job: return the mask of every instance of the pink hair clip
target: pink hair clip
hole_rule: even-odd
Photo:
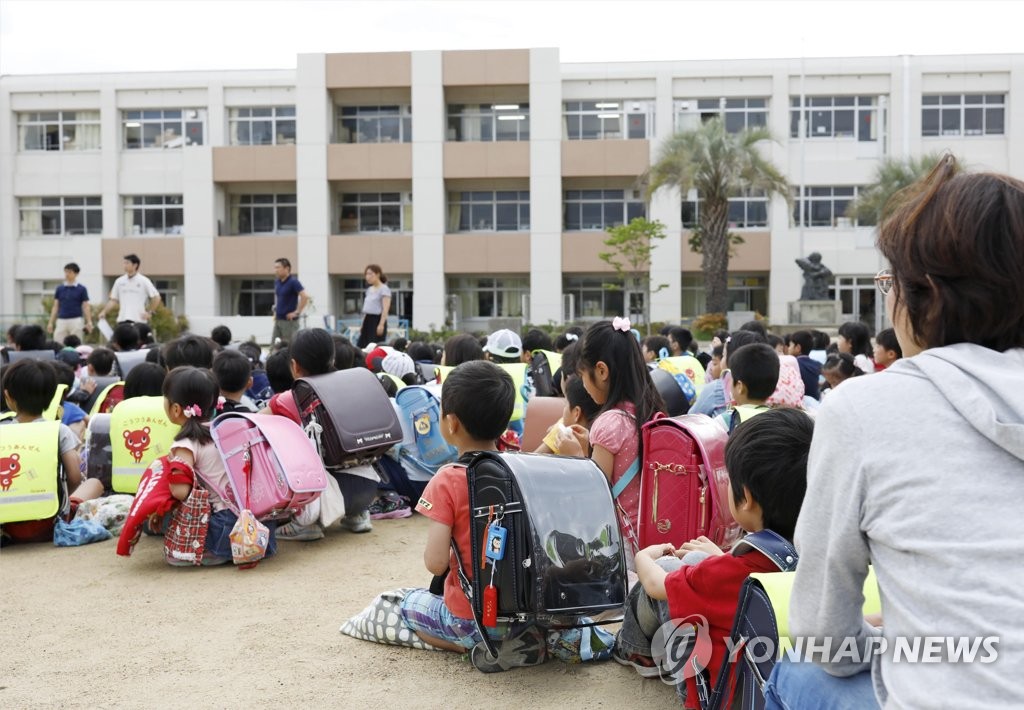
[[[631,328],[631,324],[629,319],[625,317],[615,317],[612,321],[612,325],[614,329],[625,333],[629,332]]]
[[[201,417],[202,415],[202,410],[198,404],[193,404],[182,409],[183,413],[186,418],[190,418],[194,416]]]
[[[222,396],[219,396],[217,402],[216,407],[217,411],[222,411],[226,402],[226,398]]]

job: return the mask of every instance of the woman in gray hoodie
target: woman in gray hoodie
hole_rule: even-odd
[[[810,662],[787,661],[777,664],[765,690],[769,707],[1024,707],[1024,528],[1019,521],[1024,493],[1024,182],[1002,175],[961,173],[953,157],[947,155],[925,179],[900,196],[879,229],[878,246],[892,267],[875,277],[905,357],[883,372],[849,381],[827,398],[818,414],[808,467],[808,487],[794,537],[801,558],[791,598],[790,631]],[[869,623],[862,615],[862,588],[870,564],[877,576],[883,614]]]

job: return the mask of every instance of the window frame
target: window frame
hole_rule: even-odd
[[[448,104],[446,108],[446,141],[451,142],[522,142],[530,140],[530,116],[528,103],[520,104]],[[466,126],[472,127],[472,121],[479,121],[479,138],[466,138]],[[500,129],[505,124],[514,129],[512,137],[503,137]],[[485,126],[489,126],[489,137],[483,137]]]
[[[297,126],[296,105],[257,105],[228,107],[228,136],[230,145],[247,146],[274,145],[294,145],[297,141]],[[251,139],[255,136],[254,125],[264,123],[269,124],[269,140],[256,142]],[[249,141],[241,141],[239,129],[244,125],[248,126]],[[287,135],[282,141],[281,126],[286,126],[291,123],[291,135],[289,140]],[[269,115],[253,115],[257,111],[269,111]],[[241,112],[248,112],[244,116]]]
[[[204,146],[207,112],[205,108],[196,107],[177,108],[121,109],[121,146],[123,150],[141,150],[174,149],[186,146]],[[160,126],[160,132],[151,138],[147,138],[147,133],[152,133],[147,127]],[[138,132],[138,144],[134,144],[130,132]],[[171,131],[177,126],[177,132],[167,136],[167,131]],[[189,132],[198,126],[198,134]]]
[[[562,101],[563,140],[648,140],[653,137],[654,131],[655,103],[654,99],[597,99],[585,100]],[[591,135],[593,131],[584,131],[584,119],[596,118],[599,123],[598,133]],[[632,135],[634,127],[639,127],[644,135]],[[615,129],[609,125],[611,121],[617,121],[619,127]],[[641,116],[638,122],[629,120]]]
[[[769,129],[769,97],[702,97],[704,98],[678,99],[674,100],[675,123],[677,132],[690,127],[686,125],[685,117],[694,116],[703,123],[718,115],[723,118],[727,132],[734,134],[755,128]],[[731,128],[729,117],[742,116],[742,127]],[[761,122],[752,122],[751,118],[758,115],[762,116]],[[735,102],[743,101],[743,106],[736,106]],[[761,105],[757,106],[758,101]]]
[[[568,232],[606,231],[613,227],[626,224],[636,217],[647,217],[647,202],[635,196],[631,199],[626,197],[627,193],[635,195],[636,191],[624,189],[605,189],[568,189],[563,191],[563,231]],[[585,207],[590,205],[593,214],[595,205],[601,205],[600,209],[601,223],[596,223],[592,221],[584,222]],[[609,222],[607,218],[609,206],[622,204],[622,221],[613,220]],[[570,213],[578,204],[578,218],[574,224],[569,221]],[[602,193],[599,198],[593,193]],[[637,214],[637,205],[641,208]],[[622,196],[617,198],[616,193]]]
[[[881,127],[885,119],[885,108],[884,95],[845,95],[804,95],[804,137],[809,140],[847,140],[857,142],[875,143],[883,139]],[[790,129],[789,134],[791,139],[800,139],[801,96],[790,96]],[[851,113],[851,122],[848,132],[845,128],[845,116],[843,121],[844,129],[837,129],[837,115]],[[811,126],[824,126],[827,122],[828,130],[814,133]],[[868,117],[866,135],[862,123],[865,113]]]
[[[88,110],[27,111],[17,113],[18,145],[18,152],[64,152],[97,151],[101,150],[101,117],[100,110]],[[77,144],[78,127],[95,127],[96,146],[68,148],[67,143]],[[40,147],[31,149],[25,145],[29,129],[42,127]],[[52,146],[48,137],[51,132],[47,129],[52,126],[56,128],[56,133],[61,139]],[[75,127],[76,140],[68,141],[66,129]],[[96,118],[78,119],[77,114],[90,114]],[[54,113],[56,118],[42,118]],[[67,118],[68,114],[74,115],[76,118]]]
[[[101,196],[35,196],[18,198],[19,225],[18,237],[53,237],[99,235],[103,235],[103,213]],[[33,212],[39,213],[39,232],[25,230],[26,215]],[[69,214],[80,212],[82,229],[70,231],[68,226]],[[47,218],[51,220],[57,219],[59,223],[59,231],[48,231],[44,225]],[[25,205],[28,200],[39,201],[38,206]]]
[[[728,217],[732,217],[732,210],[735,205],[742,204],[744,213],[744,219],[736,221],[729,219],[729,229],[746,230],[763,230],[770,229],[770,211],[771,199],[762,191],[756,190],[751,192],[761,194],[740,194],[729,198],[729,213]],[[704,200],[698,193],[697,201],[682,199],[681,204],[682,228],[690,230],[696,228],[699,224],[701,206]],[[764,218],[763,222],[750,219],[752,205],[764,204]],[[687,205],[692,212],[693,218],[688,220],[686,215]]]
[[[843,229],[876,226],[872,223],[863,223],[852,217],[846,217],[844,209],[837,211],[836,206],[837,202],[844,202],[848,204],[857,198],[863,186],[851,185],[804,185],[804,199],[801,199],[799,187],[794,190],[794,205],[792,214],[793,226],[797,228],[802,226],[807,229]],[[815,204],[824,205],[827,201],[830,205],[830,224],[815,224],[812,210]],[[835,194],[837,190],[851,190],[853,194]],[[811,218],[805,223],[801,224],[801,217],[806,215]],[[849,225],[840,224],[839,219],[849,219]],[[819,191],[830,190],[830,195],[824,195]],[[803,206],[805,202],[809,205],[805,211]],[[818,194],[812,193],[819,190]]]
[[[273,277],[269,278],[240,276],[228,278],[228,298],[223,310],[228,311],[220,315],[226,317],[230,316],[249,317],[264,317],[271,314],[275,297],[274,282]],[[248,308],[249,312],[243,312],[242,306],[244,297],[249,299]]]
[[[952,137],[973,138],[997,136],[1006,136],[1007,93],[987,94],[983,93],[973,94],[921,94],[921,138],[947,138]],[[981,122],[981,128],[969,130],[967,126],[969,112],[977,112]],[[943,129],[947,115],[957,117],[957,129]],[[990,114],[993,118],[997,113],[1000,117],[998,130],[989,130]],[[926,129],[926,119],[931,113],[935,114],[935,130]],[[979,100],[968,100],[975,98]]]
[[[297,234],[297,193],[278,193],[253,193],[231,194],[229,201],[229,212],[230,236],[287,235]],[[272,230],[255,231],[257,223],[255,210],[271,209],[273,224]],[[294,210],[295,222],[291,229],[283,229],[281,225],[281,210],[290,208]],[[243,210],[249,210],[248,223],[251,229],[247,231],[242,231],[242,218]]]
[[[124,216],[124,223],[123,230],[125,235],[140,236],[167,235],[179,235],[183,234],[184,216],[183,195],[127,195],[122,197]],[[159,213],[161,226],[160,231],[148,231],[147,224],[148,213]],[[179,212],[177,224],[168,225],[168,212]],[[137,214],[140,219],[140,224],[136,226],[135,221]],[[134,204],[133,200],[142,200],[141,204]],[[162,202],[156,203],[156,198]]]
[[[338,234],[360,234],[364,233],[377,234],[404,234],[412,231],[412,192],[391,191],[387,192],[338,193]],[[397,229],[384,229],[384,208],[397,208],[399,224]],[[363,223],[363,209],[377,209],[377,222],[378,228],[374,229]],[[346,217],[346,208],[355,210],[355,217]],[[397,200],[385,200],[384,196],[397,195]],[[345,225],[346,221],[355,220],[355,225]]]
[[[530,294],[530,276],[483,275],[481,276],[449,276],[446,282],[447,294],[455,298],[458,304],[459,315],[461,319],[508,318],[520,318],[524,316],[522,296]],[[490,313],[482,313],[484,304],[490,304]],[[472,313],[467,312],[467,306],[475,307]],[[485,281],[490,281],[490,285],[481,285]]]
[[[350,144],[412,143],[412,108],[410,104],[346,105],[335,104],[335,143]],[[381,130],[381,121],[397,118],[397,140],[385,140]],[[376,140],[360,139],[372,137],[359,130],[362,125],[359,121],[376,121]],[[354,127],[347,126],[345,122],[354,122]]]
[[[529,231],[531,227],[530,212],[530,190],[469,190],[448,192],[448,233],[522,232]],[[472,226],[478,215],[488,211],[489,206],[489,222],[485,221],[483,226]],[[514,207],[514,227],[501,227],[509,224],[507,210],[501,209]],[[468,227],[463,227],[468,215]],[[507,214],[502,217],[503,210]]]

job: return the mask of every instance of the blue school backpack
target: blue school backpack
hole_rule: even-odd
[[[395,402],[401,413],[399,417],[401,421],[404,436],[402,442],[396,447],[400,463],[432,476],[442,465],[454,462],[458,457],[457,450],[446,442],[441,433],[440,424],[441,412],[439,399],[423,386],[407,386],[396,393]]]

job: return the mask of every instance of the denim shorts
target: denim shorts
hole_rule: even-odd
[[[444,602],[443,597],[432,594],[427,589],[417,589],[408,593],[401,602],[402,618],[408,626],[415,631],[459,645],[469,650],[482,640],[473,620],[460,618],[452,614]]]

